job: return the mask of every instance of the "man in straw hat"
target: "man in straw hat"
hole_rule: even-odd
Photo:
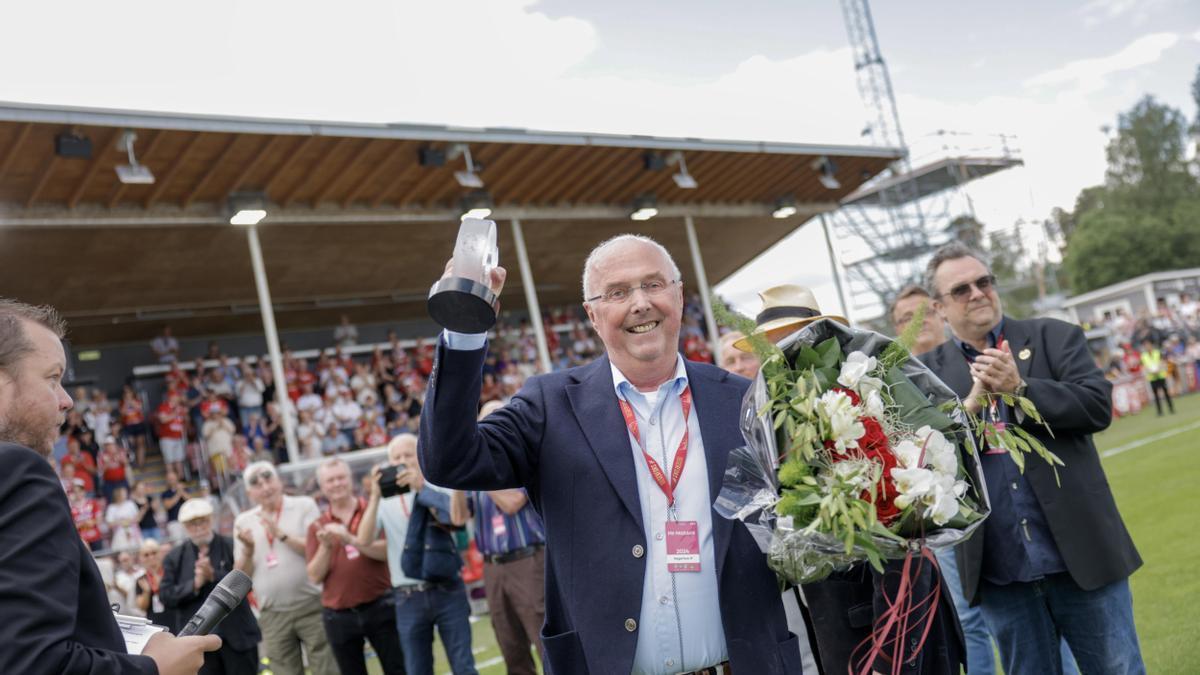
[[[776,580],[746,527],[716,515],[711,506],[720,490],[729,451],[743,444],[737,417],[748,381],[706,364],[685,362],[678,350],[684,300],[680,271],[665,248],[645,236],[622,235],[601,243],[588,255],[583,274],[583,305],[608,354],[582,367],[531,377],[509,404],[476,422],[487,336],[443,335],[421,420],[420,458],[428,479],[453,488],[491,490],[524,487],[546,526],[546,621],[541,634],[550,672],[561,675],[595,672],[684,673],[745,673],[777,675],[802,671],[796,636],[789,634]],[[497,267],[490,285],[499,294],[505,271]]]
[[[201,651],[216,649],[221,641],[215,636],[176,638],[164,632],[153,635],[139,655],[130,655],[108,600],[101,572],[75,527],[70,506],[49,460],[65,416],[74,403],[61,385],[68,367],[62,340],[67,326],[53,307],[37,307],[0,297],[0,467],[0,573],[0,673],[30,675],[69,673],[103,673],[181,675],[195,673],[202,661]]]
[[[853,656],[856,648],[871,637],[876,616],[887,610],[888,599],[896,596],[901,561],[885,562],[885,574],[879,575],[865,562],[856,564],[821,581],[802,585],[802,592],[807,604],[816,638],[817,655],[824,673],[839,673],[854,669]],[[916,621],[907,635],[906,651],[910,657],[901,667],[902,673],[958,673],[965,657],[956,612],[945,591],[937,608],[937,617],[921,651],[911,655],[924,625]],[[845,317],[822,312],[811,289],[800,285],[786,284],[769,288],[759,293],[764,306],[756,317],[757,329],[755,333],[774,343],[821,319],[830,319],[848,326]],[[917,579],[912,580],[914,597],[924,597],[935,585],[943,583],[937,571],[925,566]],[[751,350],[750,337],[735,342],[737,349]],[[881,661],[875,664],[876,670],[889,671],[891,666]]]

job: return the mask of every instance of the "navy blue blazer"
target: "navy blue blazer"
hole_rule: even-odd
[[[48,461],[29,448],[9,443],[0,443],[0,566],[0,673],[28,675],[139,674],[154,675],[158,669],[150,657],[127,654],[123,637],[112,613],[102,576],[89,550],[79,538],[63,488]]]
[[[626,628],[626,620],[640,618],[646,559],[642,553],[648,544],[642,522],[634,459],[615,393],[609,360],[604,356],[585,366],[530,378],[509,404],[476,424],[485,350],[457,351],[440,344],[421,419],[419,453],[424,475],[435,484],[466,490],[489,490],[524,487],[544,522],[546,535],[546,618],[542,634],[550,672],[556,675],[607,673],[626,675],[631,672],[638,635]],[[788,632],[777,579],[746,528],[713,513],[712,522],[721,617],[733,672],[767,675],[802,672],[797,638]],[[749,381],[709,365],[688,362],[686,368],[703,439],[712,499],[719,494],[729,451],[744,444],[738,423],[741,401]]]

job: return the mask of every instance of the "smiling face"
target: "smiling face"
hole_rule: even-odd
[[[964,340],[977,340],[984,336],[999,323],[1002,317],[1002,303],[993,285],[983,292],[973,283],[989,274],[987,266],[976,258],[968,256],[945,261],[938,267],[934,276],[936,298],[933,305],[942,318],[949,324],[955,335]],[[951,289],[965,284],[970,284],[968,295],[960,300],[950,295]]]
[[[352,497],[352,480],[349,468],[344,462],[321,465],[317,472],[318,484],[323,495],[332,503],[340,503]]]
[[[609,302],[599,299],[584,303],[589,319],[607,350],[610,359],[624,375],[636,384],[639,376],[674,370],[683,308],[682,286],[675,283],[656,295],[648,295],[644,290],[635,290],[622,302]],[[651,281],[670,282],[675,281],[670,261],[654,245],[636,240],[627,240],[613,243],[601,257],[593,262],[589,277],[589,297],[600,295],[614,288],[631,288]]]
[[[67,412],[73,405],[72,399],[62,387],[62,380],[67,364],[61,341],[52,331],[41,325],[30,321],[22,321],[25,338],[33,348],[10,367],[0,370],[0,440],[16,443],[31,448],[46,457],[50,456]]]

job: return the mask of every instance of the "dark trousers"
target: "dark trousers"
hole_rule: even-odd
[[[485,563],[483,572],[488,605],[494,631],[509,675],[534,675],[537,671],[530,648],[536,646],[544,664],[545,660],[539,634],[544,620],[544,549],[540,549],[532,556],[505,563]]]
[[[396,626],[394,604],[391,594],[388,593],[375,600],[350,609],[338,610],[323,607],[322,619],[329,646],[342,675],[367,675],[367,670],[363,652],[364,639],[369,642],[379,658],[383,672],[387,675],[405,675],[404,659]]]
[[[1171,414],[1175,414],[1173,403],[1166,379],[1150,380],[1151,389],[1154,397],[1157,413],[1160,417],[1163,413],[1160,397],[1165,398]]]
[[[237,651],[224,644],[220,649],[214,652],[208,652],[204,654],[204,663],[197,675],[255,675],[258,671],[258,656],[256,647],[243,651]]]

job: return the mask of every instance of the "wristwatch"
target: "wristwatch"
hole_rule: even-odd
[[[280,536],[280,541],[286,543],[288,539],[288,535],[285,533],[281,533]]]
[[[1013,392],[1014,396],[1020,397],[1024,397],[1028,386],[1027,382],[1021,379],[1018,385]]]

